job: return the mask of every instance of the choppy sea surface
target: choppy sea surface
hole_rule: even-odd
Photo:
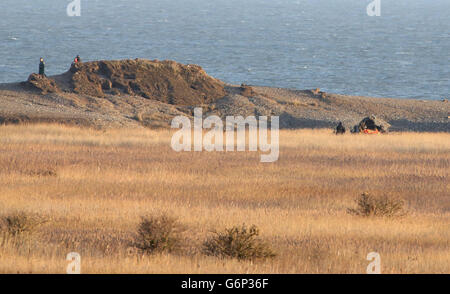
[[[381,16],[367,16],[366,7],[372,0],[127,0],[81,0],[81,17],[68,17],[66,9],[71,0],[0,0],[0,82],[13,82],[25,80],[30,72],[36,72],[39,57],[43,56],[46,60],[48,74],[58,74],[67,70],[73,58],[78,54],[85,60],[135,58],[170,59],[185,63],[200,64],[210,75],[230,83],[241,83],[301,89],[316,88],[335,93],[382,97],[430,99],[450,98],[450,0],[381,0]]]

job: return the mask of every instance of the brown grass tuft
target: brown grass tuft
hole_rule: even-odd
[[[21,211],[10,214],[0,217],[2,225],[1,226],[3,231],[7,233],[12,236],[18,236],[24,234],[30,234],[35,233],[36,229],[41,225],[47,221],[44,218],[38,215],[30,214]]]
[[[224,230],[220,232],[214,232],[214,236],[210,237],[204,244],[204,252],[208,255],[231,258],[235,258],[239,260],[252,259],[250,260],[257,259],[271,258],[277,256],[268,245],[257,238],[259,235],[259,229],[254,225],[249,228],[245,224],[240,227],[236,226]]]
[[[182,234],[185,230],[184,226],[181,225],[176,218],[163,214],[157,216],[150,216],[142,217],[138,228],[138,232],[134,244],[134,246],[145,253],[154,253],[167,251],[168,252],[173,252],[180,249],[182,244]]]
[[[355,201],[357,205],[357,208],[349,208],[348,213],[355,215],[367,217],[372,216],[392,217],[397,216],[405,216],[404,205],[404,201],[400,199],[390,198],[386,196],[380,197],[375,197],[365,192],[358,197]]]

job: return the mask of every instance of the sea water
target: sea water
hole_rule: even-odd
[[[0,83],[25,80],[31,72],[37,72],[39,57],[45,57],[48,75],[65,72],[75,56],[79,54],[83,60],[116,59],[130,58],[169,59],[184,63],[199,64],[211,75],[226,82],[236,84],[245,83],[249,84],[300,89],[320,88],[325,91],[343,94],[383,97],[426,99],[450,98],[450,0],[380,0],[380,16],[368,16],[367,7],[373,0],[132,0],[80,0],[80,16],[68,17],[67,8],[72,0],[0,0]]]

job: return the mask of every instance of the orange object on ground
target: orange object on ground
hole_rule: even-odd
[[[381,133],[377,130],[374,130],[366,129],[362,132],[365,134],[378,134]]]

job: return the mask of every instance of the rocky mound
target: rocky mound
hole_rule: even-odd
[[[107,94],[118,95],[125,94],[138,96],[174,105],[197,105],[210,103],[226,95],[224,83],[207,75],[205,71],[198,65],[185,65],[172,61],[154,61],[137,59],[135,60],[107,61],[86,62],[74,65],[66,75],[69,79],[70,91],[81,94],[98,97],[103,97]]]
[[[23,86],[24,86],[30,89],[39,91],[41,94],[54,93],[58,92],[61,90],[60,89],[55,81],[44,76],[42,76],[38,74],[32,73],[34,74],[31,74],[26,82],[23,82]]]
[[[450,132],[449,116],[450,104],[446,102],[427,100],[376,98],[340,95],[323,92],[319,89],[309,90],[301,90],[226,84],[207,75],[200,66],[180,64],[172,61],[154,61],[137,59],[118,61],[99,61],[77,64],[64,74],[48,77],[32,74],[26,82],[0,84],[0,124],[15,123],[52,122],[91,126],[98,128],[109,127],[135,127],[142,126],[154,128],[170,127],[172,118],[179,115],[192,116],[194,107],[201,106],[204,110],[205,115],[216,115],[224,119],[228,116],[280,116],[280,128],[335,128],[339,120],[349,130],[358,125],[362,118],[372,115],[376,116],[375,124],[383,126],[390,131],[415,131]]]
[[[256,93],[254,92],[252,87],[245,84],[241,84],[240,88],[240,95],[247,97],[251,97],[256,95]]]

